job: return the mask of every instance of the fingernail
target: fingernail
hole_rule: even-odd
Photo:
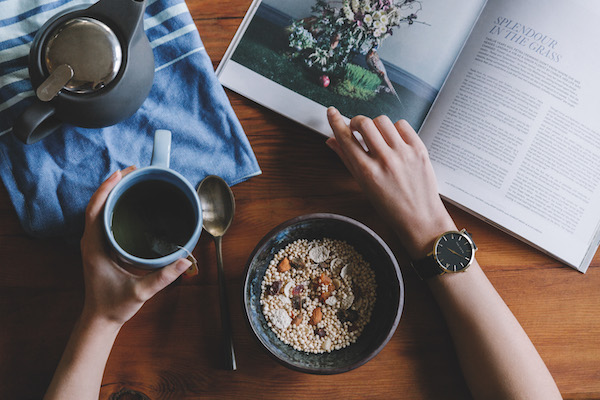
[[[118,170],[114,172],[107,180],[107,181],[111,181],[115,179],[116,179],[116,177],[120,174],[120,170]]]
[[[335,107],[331,106],[327,109],[327,115],[329,116],[333,116],[337,114],[338,112],[338,111]]]
[[[188,259],[179,259],[177,263],[175,267],[176,267],[177,272],[181,273],[188,269],[192,264],[192,262]]]

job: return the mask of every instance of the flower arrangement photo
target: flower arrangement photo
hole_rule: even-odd
[[[365,99],[376,95],[380,90],[379,85],[374,89],[373,76],[378,77],[385,91],[393,94],[400,100],[389,78],[377,51],[382,42],[403,25],[410,26],[416,22],[418,12],[422,9],[421,0],[344,0],[340,2],[335,1],[317,0],[312,9],[312,16],[294,21],[288,29],[289,35],[289,46],[292,50],[291,57],[305,64],[308,69],[317,76],[318,82],[325,87],[332,83],[333,88],[341,85],[345,89],[337,89],[336,93],[352,97],[354,93],[360,93],[360,98]],[[347,67],[358,54],[364,54],[368,69],[354,66],[349,72]],[[359,82],[368,82],[367,87],[354,87]]]

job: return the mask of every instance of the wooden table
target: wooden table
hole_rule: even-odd
[[[143,394],[152,399],[239,398],[289,398],[304,399],[341,398],[465,399],[470,397],[439,309],[425,286],[407,266],[406,257],[392,231],[376,213],[335,154],[324,145],[324,138],[229,91],[230,100],[249,138],[264,174],[233,187],[237,202],[236,218],[224,239],[224,259],[231,306],[238,371],[224,371],[219,350],[220,326],[215,251],[209,235],[203,235],[194,253],[200,264],[199,276],[182,279],[157,295],[122,329],[108,363],[101,392],[101,399],[143,399]],[[348,373],[332,376],[314,376],[290,371],[276,362],[263,350],[252,335],[242,313],[241,288],[246,260],[261,237],[276,225],[292,217],[313,212],[331,212],[350,216],[370,226],[388,242],[400,261],[406,289],[405,309],[397,331],[385,349],[369,363]],[[600,399],[600,255],[596,256],[587,274],[580,274],[455,208],[449,208],[459,227],[469,227],[480,248],[477,256],[486,273],[532,339],[566,399]],[[82,305],[83,285],[78,247],[59,240],[34,240],[23,233],[4,187],[0,188],[0,399],[38,399],[44,394]],[[216,68],[249,5],[251,0],[187,1],[207,50]]]

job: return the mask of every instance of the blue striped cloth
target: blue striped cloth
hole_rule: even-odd
[[[57,13],[76,5],[91,4],[93,0],[0,0],[0,136],[0,173],[25,232],[38,237],[61,236],[77,237],[82,231],[84,210],[92,194],[103,180],[114,171],[132,165],[141,167],[149,165],[152,149],[153,132],[157,129],[167,129],[173,132],[171,168],[181,173],[195,186],[208,174],[219,175],[232,185],[259,174],[260,169],[247,139],[217,78],[184,0],[148,0],[144,20],[144,28],[152,46],[155,58],[155,78],[149,97],[132,117],[116,125],[101,129],[88,129],[65,125],[43,140],[31,145],[24,145],[11,134],[11,127],[16,118],[32,101],[35,95],[28,77],[28,52],[35,33],[44,22]]]

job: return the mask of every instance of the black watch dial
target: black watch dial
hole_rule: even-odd
[[[459,272],[467,268],[470,264],[473,258],[475,250],[475,247],[473,243],[467,235],[460,232],[447,232],[439,238],[435,246],[435,257],[441,268],[448,272]]]

